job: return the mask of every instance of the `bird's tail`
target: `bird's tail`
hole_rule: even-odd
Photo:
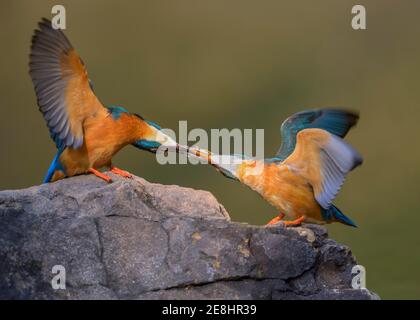
[[[62,152],[63,152],[63,148],[60,148],[51,163],[47,173],[43,181],[43,183],[49,183],[51,180],[54,174],[54,173],[59,165],[59,158]]]
[[[326,216],[330,221],[337,221],[346,225],[354,227],[357,227],[357,225],[349,218],[341,212],[338,208],[333,205],[332,204],[330,208],[325,210]]]

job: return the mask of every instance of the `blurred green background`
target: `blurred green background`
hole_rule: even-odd
[[[265,151],[268,157],[274,154],[280,144],[279,125],[289,114],[309,108],[328,106],[343,106],[361,111],[361,120],[347,139],[364,155],[365,163],[350,175],[335,203],[359,225],[358,230],[339,225],[328,226],[331,237],[350,246],[359,262],[367,268],[367,286],[384,298],[420,298],[420,191],[420,131],[418,121],[420,114],[419,74],[420,70],[420,1],[316,1],[199,1],[98,1],[60,1],[67,9],[67,34],[86,64],[97,95],[104,104],[118,104],[166,127],[178,130],[178,120],[188,120],[189,128],[265,128]],[[27,66],[31,35],[41,17],[51,17],[51,8],[55,1],[6,1],[0,1],[0,117],[1,146],[0,189],[28,187],[40,183],[55,153],[55,149],[37,105]],[[153,155],[127,146],[115,159],[115,164],[151,181],[166,184],[176,184],[211,191],[230,213],[233,219],[261,225],[276,215],[276,211],[253,192],[238,183],[226,179],[207,166],[158,166]],[[351,27],[351,7],[356,4],[365,4],[367,11],[367,31],[354,31]]]

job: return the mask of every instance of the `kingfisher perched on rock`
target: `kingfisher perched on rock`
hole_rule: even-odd
[[[149,121],[138,115],[129,112],[121,106],[104,107],[95,95],[84,64],[67,38],[61,30],[55,30],[49,20],[43,19],[39,24],[39,29],[34,31],[30,55],[30,73],[35,89],[39,108],[43,115],[58,150],[56,155],[43,182],[50,182],[79,174],[92,173],[110,183],[111,178],[98,170],[104,167],[109,167],[113,173],[129,178],[131,174],[112,165],[112,157],[123,147],[130,144],[140,149],[155,152],[162,145],[176,148],[177,143],[163,133],[160,127],[153,122]]]
[[[362,158],[356,150],[343,140],[349,129],[357,123],[359,117],[357,113],[334,109],[319,109],[300,112],[293,115],[284,121],[281,127],[282,144],[276,156],[270,159],[258,160],[248,159],[241,156],[231,155],[219,155],[194,147],[182,150],[207,161],[218,170],[227,177],[241,182],[260,194],[266,200],[279,211],[279,215],[270,221],[268,225],[279,223],[285,216],[293,221],[284,221],[284,225],[297,225],[304,221],[321,224],[335,222],[339,222],[351,226],[356,227],[355,223],[346,216],[336,207],[332,203],[349,172],[362,163]]]

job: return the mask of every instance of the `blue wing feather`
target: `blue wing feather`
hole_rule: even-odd
[[[332,205],[332,201],[340,189],[344,181],[347,174],[356,167],[362,164],[363,160],[360,154],[341,138],[331,135],[327,144],[323,146],[320,151],[321,155],[321,163],[322,189],[318,191],[315,190],[315,198],[322,208],[327,209]]]
[[[282,143],[280,148],[275,157],[270,160],[275,161],[282,161],[288,157],[294,150],[296,143],[296,136],[299,131],[310,128],[317,128],[325,130],[339,137],[344,137],[350,129],[353,126],[357,123],[359,116],[357,113],[349,111],[336,109],[315,109],[301,112],[294,114],[283,122],[280,131],[281,131]]]
[[[40,111],[42,112],[49,128],[51,137],[54,141],[58,150],[63,145],[72,146],[76,148],[82,144],[83,139],[76,139],[70,130],[70,124],[67,116],[64,98],[66,82],[61,70],[61,57],[73,48],[70,43],[62,31],[53,29],[49,20],[43,19],[39,24],[39,30],[35,31],[33,36],[30,57],[30,73],[34,86]]]

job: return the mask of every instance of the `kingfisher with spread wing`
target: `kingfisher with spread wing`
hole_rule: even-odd
[[[325,223],[338,222],[351,226],[356,227],[355,223],[332,204],[348,173],[362,163],[362,157],[343,139],[352,126],[356,124],[359,117],[357,113],[336,109],[317,109],[298,113],[285,120],[281,126],[282,144],[275,158],[260,160],[247,159],[241,156],[219,155],[194,147],[182,150],[193,156],[205,160],[227,177],[241,182],[260,194],[266,200],[279,211],[279,215],[267,224],[274,224],[286,217],[293,221],[284,221],[285,225],[297,225],[304,221],[321,224]]]
[[[39,24],[39,29],[34,31],[30,55],[30,75],[34,85],[39,107],[47,123],[51,136],[55,143],[58,150],[43,182],[50,182],[79,174],[92,173],[110,183],[111,178],[98,170],[104,167],[109,167],[113,173],[129,178],[131,174],[112,165],[112,157],[123,147],[130,144],[140,149],[155,152],[163,144],[168,147],[177,147],[177,143],[163,133],[160,127],[153,122],[149,121],[138,115],[129,112],[121,106],[104,107],[95,95],[84,64],[67,38],[61,30],[54,29],[50,21],[43,19]]]

